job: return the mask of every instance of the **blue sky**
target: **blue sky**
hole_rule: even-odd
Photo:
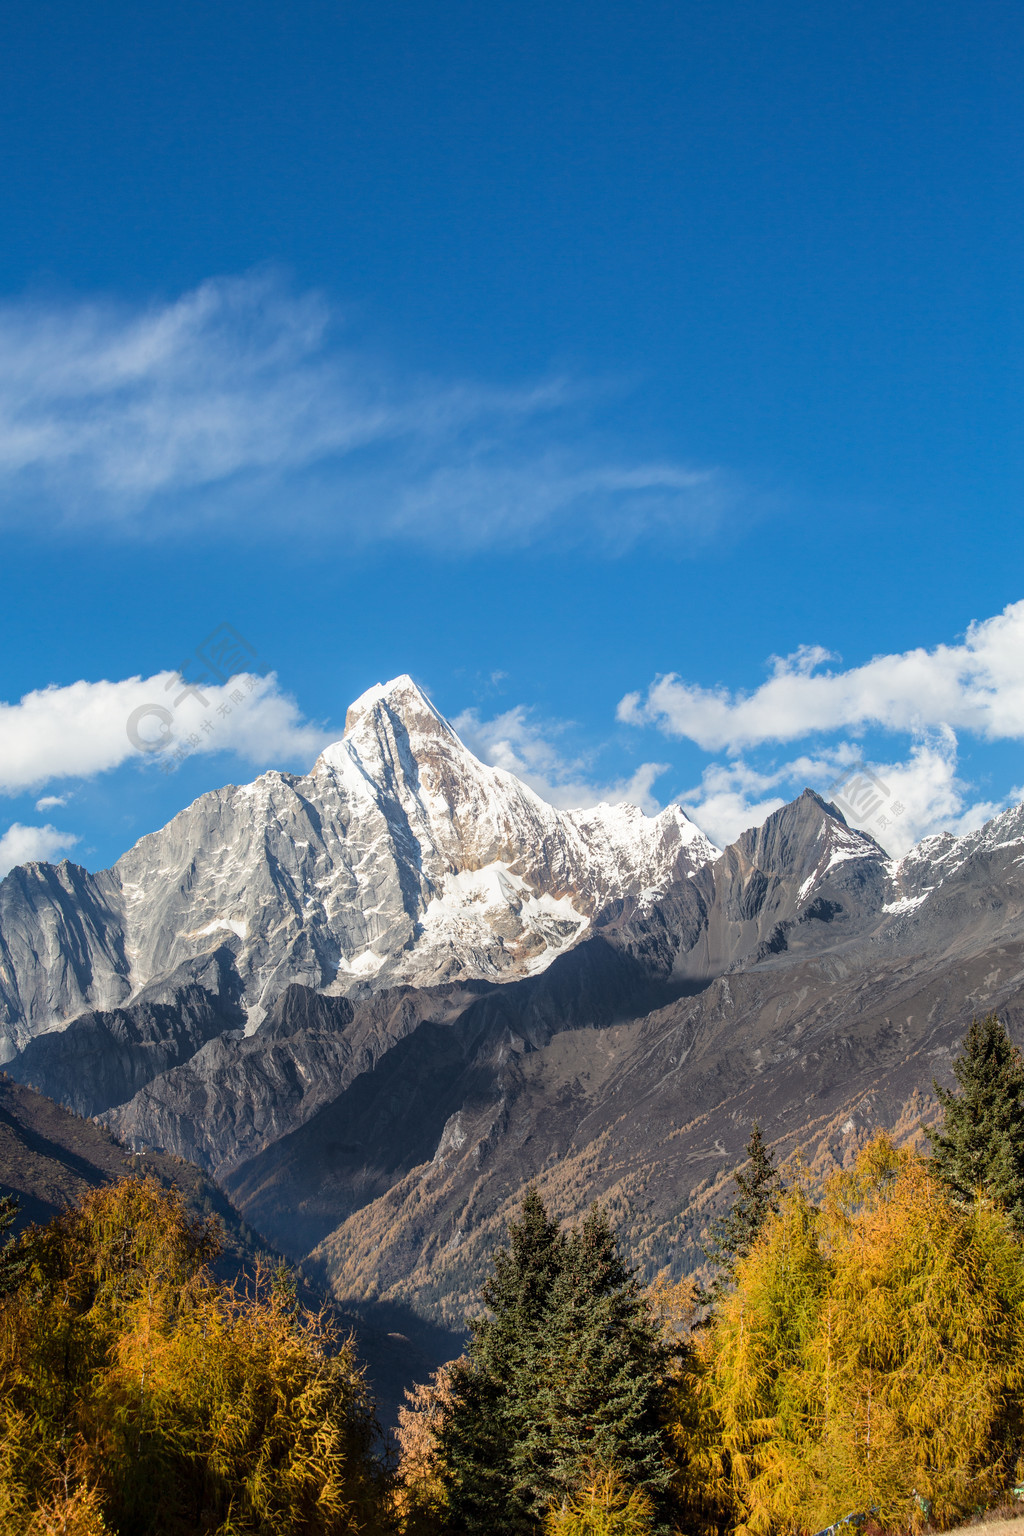
[[[271,766],[303,771],[366,685],[409,671],[475,747],[562,802],[628,794],[653,809],[677,797],[721,841],[809,783],[823,791],[864,760],[885,786],[884,806],[861,819],[895,853],[926,832],[970,826],[1023,792],[1022,434],[1021,12],[1008,4],[431,4],[172,4],[10,7],[0,22],[0,124],[5,172],[0,212],[0,855],[5,863],[64,852],[97,868],[206,789]],[[249,643],[253,689],[182,704],[176,742],[198,741],[179,762],[131,747],[124,723],[224,623]]]

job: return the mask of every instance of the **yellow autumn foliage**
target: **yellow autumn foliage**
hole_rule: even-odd
[[[927,1519],[941,1528],[995,1499],[1016,1474],[1024,1432],[1024,1254],[1005,1214],[981,1198],[968,1208],[951,1202],[936,1183],[925,1159],[880,1137],[865,1149],[853,1170],[832,1176],[819,1209],[800,1191],[790,1193],[736,1273],[737,1282],[692,1360],[687,1411],[676,1413],[674,1431],[691,1501],[719,1499],[741,1536],[816,1531],[849,1514],[872,1512],[884,1528],[919,1528]]]
[[[595,1466],[572,1496],[552,1507],[547,1513],[544,1524],[544,1536],[649,1536],[654,1530],[654,1504],[641,1489],[630,1488],[616,1468]]]
[[[429,1382],[406,1390],[406,1404],[399,1408],[396,1436],[399,1452],[395,1505],[403,1536],[430,1536],[443,1528],[448,1502],[442,1476],[443,1465],[438,1433],[443,1415],[452,1403],[452,1372],[463,1362],[455,1360],[439,1368]]]
[[[385,1529],[377,1515],[386,1505],[386,1487],[375,1452],[373,1415],[349,1345],[334,1337],[326,1318],[309,1315],[269,1273],[252,1281],[248,1292],[218,1283],[206,1265],[217,1249],[212,1224],[191,1220],[179,1199],[151,1184],[128,1180],[90,1195],[80,1206],[20,1240],[29,1271],[0,1303],[0,1527],[7,1536],[42,1536],[52,1530],[81,1536],[192,1536],[199,1531],[225,1536],[332,1536]]]

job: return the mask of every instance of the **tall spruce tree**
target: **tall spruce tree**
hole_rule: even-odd
[[[994,1012],[981,1021],[972,1020],[953,1068],[959,1091],[945,1089],[936,1082],[935,1090],[945,1114],[942,1127],[928,1129],[934,1170],[957,1198],[968,1201],[981,1188],[1007,1209],[1017,1230],[1024,1233],[1024,1060]]]
[[[763,1137],[759,1122],[754,1120],[746,1150],[747,1161],[734,1175],[738,1196],[726,1214],[712,1222],[700,1247],[716,1272],[710,1290],[701,1294],[704,1301],[716,1300],[733,1279],[737,1261],[747,1256],[769,1216],[778,1211],[785,1186]]]
[[[495,1254],[495,1271],[482,1292],[491,1315],[473,1324],[467,1360],[453,1370],[451,1399],[437,1433],[452,1530],[471,1536],[538,1536],[551,1501],[581,1487],[594,1466],[614,1466],[628,1485],[658,1498],[668,1485],[660,1419],[662,1380],[668,1355],[636,1282],[624,1264],[605,1214],[596,1209],[566,1238],[549,1218],[536,1189],[524,1199],[521,1217],[509,1225],[509,1245]]]
[[[531,1464],[532,1428],[545,1356],[544,1348],[549,1298],[565,1260],[565,1243],[557,1222],[550,1219],[536,1188],[526,1193],[519,1218],[509,1222],[508,1246],[494,1253],[494,1273],[485,1283],[482,1294],[491,1316],[472,1321],[467,1359],[453,1370],[451,1400],[438,1434],[453,1529],[475,1536],[500,1530],[511,1536],[531,1536],[539,1529],[537,1471]]]
[[[595,1206],[567,1240],[564,1265],[551,1293],[546,1331],[549,1363],[543,1377],[532,1434],[534,1465],[543,1467],[545,1500],[568,1497],[583,1487],[593,1466],[616,1468],[627,1488],[638,1489],[659,1503],[671,1479],[665,1457],[661,1412],[665,1371],[671,1356],[634,1276],[624,1262],[606,1214]]]

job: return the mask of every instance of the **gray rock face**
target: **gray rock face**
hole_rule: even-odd
[[[770,816],[762,826],[746,832],[701,874],[699,886],[706,894],[708,918],[704,931],[678,964],[684,974],[708,980],[752,959],[758,961],[783,952],[836,947],[853,940],[878,924],[890,884],[886,854],[871,837],[848,827],[839,813],[809,789],[795,802]]]
[[[417,1072],[425,1082],[445,1072],[446,1053],[435,1045],[454,1026],[476,1038],[479,1020],[511,1042],[510,1053],[545,1049],[559,1032],[641,1016],[681,996],[698,994],[716,979],[750,971],[786,971],[806,960],[823,968],[824,988],[894,956],[924,954],[924,965],[947,964],[954,942],[976,954],[996,936],[990,903],[978,906],[973,937],[959,883],[976,892],[983,847],[1006,844],[1005,827],[969,850],[965,861],[946,860],[946,875],[924,874],[920,856],[895,866],[871,838],[853,831],[810,790],[702,868],[653,900],[614,903],[600,912],[587,934],[542,972],[511,984],[498,976],[428,988],[382,988],[343,999],[293,985],[278,997],[270,1016],[253,1036],[225,1032],[147,1083],[128,1101],[108,1112],[110,1120],[125,1138],[170,1148],[225,1177],[272,1148],[315,1117],[387,1080],[428,1023],[435,1046]],[[435,1082],[430,1113],[397,1089],[390,1097],[399,1120],[387,1132],[412,1156],[434,1133],[435,1109],[450,1099],[450,1087]],[[928,898],[938,904],[932,916],[919,904],[905,909],[900,882],[940,881]],[[59,1036],[36,1041],[33,1052],[51,1051],[56,1081],[61,1073]],[[1009,891],[1011,878],[1001,866],[994,878]]]
[[[70,863],[24,865],[0,883],[0,1059],[9,1059],[39,1033],[63,1027],[79,1014],[131,1005],[151,986],[226,943],[230,948],[249,1029],[256,1027],[282,991],[292,982],[341,996],[398,984],[431,985],[474,978],[511,978],[536,973],[583,936],[610,903],[650,903],[718,853],[677,807],[651,819],[628,805],[559,813],[511,775],[478,762],[408,677],[369,690],[349,711],[344,738],[325,752],[306,778],[268,772],[252,783],[203,796],[160,831],[143,838],[108,871],[93,875]]]
[[[356,1002],[340,997],[327,997],[295,984],[286,989],[256,1035],[246,1037],[239,1032],[218,1032],[164,1072],[153,1072],[127,1101],[103,1116],[112,1128],[129,1141],[159,1146],[223,1175],[304,1123],[359,1077],[372,1072],[378,1061],[429,1017],[444,1023],[461,1015],[480,984],[458,984],[422,990],[413,988],[385,989]],[[48,1049],[53,1062],[52,1037],[42,1037],[33,1047]],[[54,1060],[54,1076],[59,1080],[63,1067]]]
[[[0,884],[0,1060],[6,1060],[37,1031],[68,1019],[88,1007],[114,1008],[129,996],[130,959],[126,954],[120,883],[113,870],[94,876],[65,860],[58,866],[38,862],[12,869]]]
[[[207,1042],[226,1034],[241,1035],[246,1018],[238,1002],[240,990],[231,953],[223,948],[182,966],[168,978],[150,985],[127,1007],[81,1013],[62,1031],[45,1033],[32,1039],[17,1058],[16,1076],[81,1114],[98,1116],[132,1098],[152,1080],[191,1059]]]
[[[561,1214],[575,1215],[597,1197],[614,1208],[647,1272],[693,1267],[697,1239],[723,1176],[738,1160],[755,1116],[781,1156],[800,1144],[813,1166],[846,1161],[877,1127],[910,1134],[933,1109],[931,1078],[948,1081],[951,1057],[970,1017],[996,1007],[1018,1040],[1024,1027],[1024,815],[1018,807],[966,839],[940,839],[895,863],[808,792],[647,914],[610,923],[539,977],[474,1000],[446,1026],[426,1020],[296,1129],[225,1174],[226,1185],[254,1221],[300,1252],[340,1293],[402,1301],[454,1323],[470,1303],[522,1186],[533,1180]],[[653,955],[658,979],[647,989],[622,969],[629,957]]]

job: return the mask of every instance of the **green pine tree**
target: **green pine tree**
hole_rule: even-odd
[[[539,1536],[552,1500],[571,1497],[593,1474],[593,1468],[615,1466],[627,1485],[659,1499],[668,1484],[661,1423],[663,1383],[668,1354],[638,1285],[623,1262],[605,1214],[595,1208],[567,1238],[549,1217],[537,1190],[528,1191],[519,1219],[510,1223],[508,1247],[496,1252],[494,1273],[482,1291],[490,1315],[473,1323],[467,1360],[453,1369],[451,1399],[437,1434],[452,1530],[472,1536]]]
[[[527,1453],[543,1365],[548,1300],[564,1263],[566,1245],[557,1223],[549,1218],[537,1190],[530,1188],[524,1199],[519,1220],[509,1221],[509,1246],[494,1253],[494,1273],[483,1286],[483,1299],[491,1315],[473,1321],[467,1361],[452,1372],[452,1400],[438,1433],[452,1527],[471,1536],[500,1530],[511,1536],[530,1536],[538,1530],[536,1472]]]
[[[982,1188],[1008,1210],[1018,1231],[1024,1232],[1024,1060],[994,1012],[981,1021],[972,1020],[953,1068],[959,1091],[934,1086],[944,1112],[943,1127],[928,1129],[934,1169],[956,1198],[969,1201]]]
[[[605,1213],[595,1206],[567,1241],[563,1268],[551,1292],[546,1330],[548,1358],[541,1385],[529,1448],[535,1466],[545,1472],[540,1488],[545,1503],[570,1497],[584,1486],[594,1467],[616,1467],[627,1488],[638,1489],[659,1503],[669,1483],[661,1420],[663,1383],[670,1354],[633,1274],[626,1266]]]
[[[785,1186],[763,1137],[759,1123],[755,1119],[746,1149],[747,1162],[733,1175],[739,1195],[726,1214],[712,1222],[700,1247],[716,1273],[710,1290],[702,1293],[701,1299],[707,1302],[717,1299],[732,1281],[737,1261],[747,1256],[769,1216],[778,1211]]]

